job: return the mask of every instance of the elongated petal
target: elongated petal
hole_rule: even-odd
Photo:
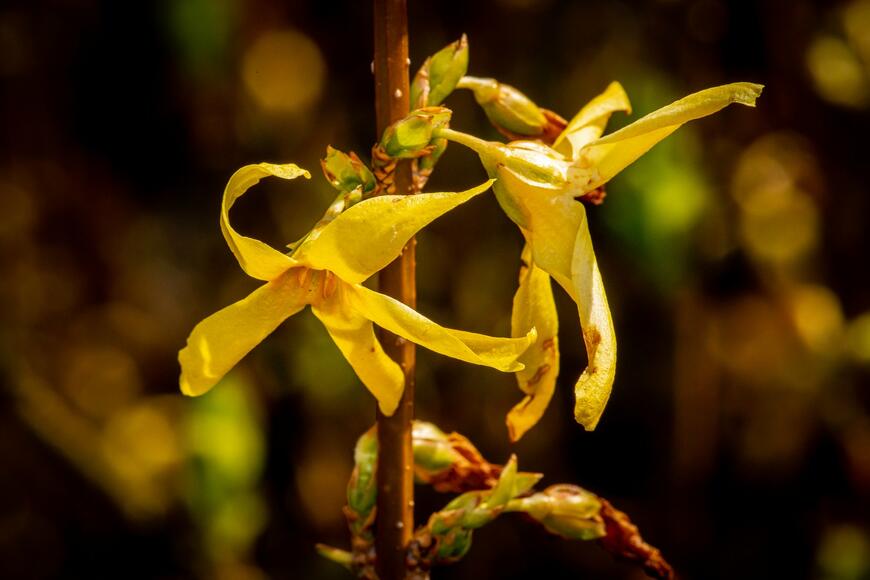
[[[503,169],[498,172],[499,182],[520,206],[526,225],[522,230],[531,247],[534,264],[554,278],[568,293],[577,304],[588,357],[588,366],[575,386],[576,403],[575,418],[590,431],[595,427],[609,397],[615,372],[616,352],[615,336],[601,277],[592,247],[585,211],[583,204],[566,196],[555,196],[548,190],[534,187],[509,170]]]
[[[534,263],[553,277],[573,298],[573,284],[571,280],[572,251],[579,225],[583,217],[582,210],[576,200],[547,188],[537,186],[506,167],[502,166],[497,169],[496,174],[498,178],[495,188],[500,203],[507,213],[508,209],[518,217],[510,216],[520,227],[530,244]]]
[[[611,115],[615,112],[623,111],[629,114],[631,113],[631,106],[628,97],[623,88],[618,82],[612,82],[605,91],[594,98],[581,109],[570,122],[554,143],[553,148],[569,158],[574,158],[583,147],[601,136]]]
[[[491,180],[479,186],[459,193],[430,193],[407,196],[387,195],[367,199],[349,208],[320,230],[313,232],[294,254],[295,259],[313,268],[330,270],[348,283],[355,284],[363,281],[398,257],[406,243],[421,229],[440,216],[488,189],[493,181]]]
[[[487,366],[507,372],[514,372],[524,368],[516,359],[536,340],[536,333],[533,329],[528,335],[518,338],[497,338],[445,328],[430,320],[409,307],[394,299],[368,289],[360,285],[348,286],[348,302],[364,316],[383,328],[417,344],[444,355],[474,364]]]
[[[601,276],[595,256],[583,206],[577,203],[583,212],[583,219],[578,230],[573,250],[572,275],[588,361],[588,365],[575,385],[575,419],[588,430],[593,430],[601,417],[610,395],[615,375],[616,359],[616,338]]]
[[[506,421],[511,441],[516,442],[533,426],[540,420],[553,395],[559,370],[558,319],[549,275],[535,265],[528,244],[523,251],[522,259],[524,264],[520,272],[518,289],[513,299],[512,324],[512,336],[524,336],[532,327],[537,329],[538,339],[519,359],[526,367],[515,374],[520,388],[527,396],[509,412]]]
[[[382,412],[387,415],[392,415],[396,409],[404,388],[404,375],[399,365],[384,352],[374,333],[373,325],[369,319],[363,316],[347,298],[349,286],[340,282],[335,294],[321,303],[312,307],[313,313],[321,320],[337,346],[363,383],[376,399]]]
[[[764,87],[751,83],[734,83],[701,91],[688,96],[650,114],[620,130],[590,143],[580,151],[578,168],[590,171],[587,191],[602,185],[643,154],[686,122],[712,114],[733,103],[753,106]]]
[[[264,177],[275,176],[284,179],[294,179],[300,176],[310,179],[310,173],[293,164],[278,165],[266,163],[254,165],[248,165],[241,168],[232,175],[224,191],[220,221],[221,229],[227,243],[244,271],[251,277],[265,281],[272,280],[285,271],[297,264],[293,259],[261,241],[241,235],[232,228],[228,214],[235,201]]]
[[[213,386],[249,352],[284,321],[304,307],[304,293],[299,287],[293,272],[289,272],[263,285],[245,298],[213,314],[196,325],[178,356],[181,367],[180,387],[184,394],[193,396],[205,393]]]

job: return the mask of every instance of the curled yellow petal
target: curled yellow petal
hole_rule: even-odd
[[[520,218],[519,225],[531,246],[532,258],[536,265],[548,273],[568,292],[573,295],[573,284],[571,280],[572,249],[576,238],[576,233],[583,216],[579,202],[570,197],[555,194],[552,190],[537,186],[506,167],[499,167],[496,173],[498,179],[496,190],[503,199],[499,200],[502,206],[510,205]]]
[[[398,257],[406,243],[420,230],[440,216],[488,189],[493,184],[491,180],[479,186],[459,193],[430,193],[407,196],[401,195],[388,195],[369,198],[349,208],[320,230],[314,231],[294,253],[294,259],[313,268],[330,270],[348,283],[355,284],[363,281]]]
[[[582,204],[577,203],[584,215],[573,248],[572,277],[588,359],[588,365],[575,385],[575,420],[589,430],[593,430],[601,417],[610,395],[615,375],[616,359],[616,338],[602,279],[594,253],[591,238]]]
[[[615,334],[588,228],[585,210],[581,203],[569,197],[552,195],[549,190],[533,187],[511,171],[502,169],[498,172],[499,182],[511,194],[523,213],[526,224],[522,230],[530,246],[533,262],[561,285],[577,304],[588,357],[588,366],[575,386],[575,419],[590,431],[595,427],[608,400],[615,374],[616,352]]]
[[[300,176],[310,179],[310,173],[293,164],[278,165],[266,163],[254,165],[248,165],[241,168],[232,175],[225,189],[222,202],[220,224],[225,240],[244,271],[253,278],[267,281],[275,278],[288,269],[298,264],[293,259],[261,241],[241,235],[232,228],[228,214],[235,201],[264,177],[275,176],[284,179],[294,179]]]
[[[690,95],[656,111],[613,133],[589,143],[579,153],[579,169],[590,172],[586,189],[591,190],[605,183],[651,148],[686,122],[712,114],[733,103],[754,106],[763,89],[762,85],[740,82],[707,89]]]
[[[184,394],[193,396],[205,393],[213,386],[249,352],[284,321],[304,307],[304,293],[299,286],[294,272],[289,272],[258,288],[245,298],[213,314],[196,325],[188,338],[186,346],[180,351],[178,357],[181,367],[180,386]]]
[[[533,328],[526,336],[515,338],[496,338],[474,333],[453,330],[441,326],[398,301],[392,298],[358,285],[345,285],[347,301],[364,316],[379,326],[395,334],[438,353],[474,364],[487,366],[506,372],[516,372],[524,367],[516,360],[535,340],[537,335]]]
[[[363,383],[376,399],[382,412],[386,415],[391,415],[395,412],[404,388],[404,375],[399,365],[385,353],[375,335],[371,321],[362,314],[348,298],[349,294],[353,296],[352,287],[340,282],[335,292],[331,297],[312,307],[312,311],[322,322],[337,346]]]
[[[631,113],[631,106],[628,97],[620,83],[612,82],[603,93],[599,94],[583,107],[568,124],[564,130],[555,141],[553,147],[568,158],[574,158],[581,148],[601,136],[611,115],[615,112],[623,111],[629,114]]]
[[[524,336],[531,328],[536,328],[539,338],[519,359],[526,367],[515,374],[520,388],[526,395],[523,400],[512,408],[507,417],[506,421],[511,441],[516,442],[542,417],[553,395],[559,370],[558,320],[549,276],[534,264],[528,245],[524,248],[522,258],[523,264],[519,278],[519,286],[513,300],[512,323],[512,336]]]

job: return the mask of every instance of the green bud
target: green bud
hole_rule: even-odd
[[[328,145],[326,158],[321,161],[322,170],[328,182],[335,188],[343,193],[351,192],[358,187],[362,188],[363,193],[368,193],[374,190],[376,183],[374,175],[358,157],[354,152],[347,154]]]
[[[378,448],[377,433],[373,427],[358,439],[354,452],[355,467],[348,484],[347,495],[348,507],[356,513],[362,516],[368,515],[375,506],[377,495],[377,490],[375,477],[376,473]]]
[[[601,504],[595,495],[577,486],[564,484],[552,486],[543,491],[521,499],[511,501],[507,508],[508,511],[522,511],[540,523],[550,532],[568,539],[589,540],[600,538],[606,534],[605,526],[600,514]]]
[[[410,86],[410,108],[417,109],[427,106],[429,97],[430,87],[428,73],[431,62],[431,56],[423,64],[411,81]]]
[[[435,554],[436,560],[440,563],[447,563],[454,562],[460,559],[470,550],[472,541],[472,532],[469,530],[457,529],[448,535],[441,537]]]
[[[439,105],[455,88],[467,71],[469,58],[469,51],[467,37],[463,34],[460,39],[444,48],[431,57],[431,62],[429,72],[429,93],[427,106]]]
[[[530,99],[521,92],[512,86],[500,83],[494,79],[488,78],[463,77],[457,86],[471,90],[474,94],[476,100],[483,109],[491,123],[498,128],[519,136],[538,136],[544,132],[548,124],[548,119],[542,110]]]
[[[413,450],[415,467],[430,472],[439,472],[462,460],[461,456],[457,453],[446,434],[441,431],[438,427],[431,423],[416,420],[413,425]]]
[[[541,474],[518,473],[516,457],[512,456],[503,469],[497,483],[491,490],[486,490],[467,492],[455,498],[446,505],[444,509],[432,515],[426,527],[438,544],[435,553],[436,561],[443,563],[455,561],[462,557],[471,546],[472,531],[489,523],[519,500],[514,499],[518,494],[525,493],[540,479]],[[522,511],[520,508],[510,511]]]
[[[432,515],[426,527],[437,542],[435,554],[436,561],[443,563],[453,562],[465,555],[470,548],[472,537],[472,529],[479,527],[492,520],[499,513],[488,510],[479,510],[484,492],[480,491],[475,491],[463,494],[455,498],[442,510]]]
[[[389,126],[384,133],[380,144],[389,157],[402,159],[422,157],[432,152],[436,148],[431,144],[434,129],[445,127],[449,124],[451,113],[449,109],[438,107],[427,107],[414,111],[406,117]]]
[[[438,106],[455,88],[467,71],[469,56],[467,37],[463,34],[459,40],[448,45],[427,59],[416,74],[411,84],[410,100],[413,107]]]
[[[431,516],[428,526],[433,535],[443,535],[455,528],[462,527],[463,520],[467,512],[474,505],[469,505],[465,507],[452,507],[457,505],[457,499],[459,504],[475,504],[480,500],[476,497],[479,492],[468,492],[451,501],[442,511],[437,512]]]

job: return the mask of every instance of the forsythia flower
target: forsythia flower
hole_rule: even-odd
[[[485,141],[446,128],[435,134],[466,145],[477,152],[491,177],[498,177],[493,189],[503,210],[520,228],[526,240],[519,285],[513,304],[512,333],[519,336],[535,326],[539,341],[520,358],[526,367],[517,373],[518,383],[526,396],[508,415],[507,422],[512,440],[516,440],[539,420],[553,394],[559,363],[556,314],[549,277],[553,278],[577,303],[589,364],[575,385],[575,419],[589,431],[595,428],[608,400],[614,379],[616,358],[615,334],[599,269],[593,251],[585,210],[577,199],[594,191],[664,138],[690,120],[709,115],[734,102],[752,106],[763,88],[758,84],[736,83],[700,91],[654,112],[612,134],[600,137],[613,111],[631,111],[628,99],[620,84],[614,83],[585,106],[571,121],[550,147],[535,141],[516,141],[506,144]]]
[[[522,338],[502,339],[443,328],[397,300],[365,288],[361,283],[396,258],[408,240],[434,219],[488,189],[493,181],[460,193],[432,193],[409,196],[386,195],[366,199],[323,221],[287,255],[262,242],[239,234],[230,225],[228,213],[234,202],[261,179],[269,175],[287,179],[310,175],[298,166],[261,163],[240,168],[230,179],[223,196],[220,225],[228,245],[246,274],[267,282],[245,298],[221,310],[196,325],[179,355],[181,367],[180,387],[186,395],[200,395],[217,383],[236,363],[286,319],[310,304],[314,315],[323,322],[333,340],[367,388],[373,393],[385,415],[394,413],[405,382],[401,368],[385,354],[375,336],[372,323],[443,355],[509,372],[523,368],[516,358],[536,339],[534,330]]]

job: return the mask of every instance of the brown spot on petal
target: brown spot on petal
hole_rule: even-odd
[[[595,326],[583,331],[584,341],[591,357],[594,357],[596,351],[601,342],[601,335],[599,331]]]
[[[602,340],[600,332],[596,327],[592,327],[583,332],[584,341],[587,349],[588,361],[587,373],[591,375],[595,373],[597,369],[595,364],[595,360],[598,348]]]
[[[527,382],[527,386],[533,386],[539,382],[546,374],[550,370],[551,366],[548,364],[544,364],[537,369],[535,373]]]
[[[547,123],[540,138],[546,145],[552,145],[567,126],[567,121],[562,117],[556,113],[542,107],[541,109],[547,121]]]

